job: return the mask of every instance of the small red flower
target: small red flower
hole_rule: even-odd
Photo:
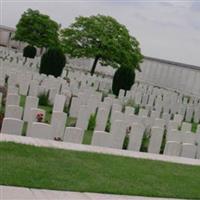
[[[43,113],[37,113],[36,118],[38,122],[42,122],[43,121],[43,117],[44,117]]]

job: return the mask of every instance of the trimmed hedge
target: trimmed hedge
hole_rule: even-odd
[[[40,68],[40,73],[42,73],[48,75],[52,75],[56,77],[60,76],[62,73],[62,71],[66,63],[66,58],[62,50],[54,48],[50,48],[46,53],[44,53],[41,59]]]
[[[37,51],[35,47],[33,46],[27,45],[29,46],[26,46],[23,50],[23,56],[29,58],[34,58],[36,55]]]
[[[130,90],[132,85],[134,84],[135,78],[135,74],[134,70],[128,67],[122,67],[118,68],[114,75],[113,79],[112,88],[113,93],[117,96],[118,96],[120,89],[124,89],[125,91]]]

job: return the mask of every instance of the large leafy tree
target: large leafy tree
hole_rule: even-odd
[[[85,17],[79,16],[81,17],[76,18],[75,22],[70,25],[69,28],[63,29],[61,32],[61,39],[64,51],[73,57],[81,57],[94,58],[93,66],[92,67],[91,72],[92,76],[99,60],[102,65],[109,65],[115,68],[122,66],[127,66],[135,69],[139,69],[139,64],[142,60],[143,56],[142,55],[139,47],[139,43],[136,38],[131,36],[129,32],[125,26],[119,23],[113,18],[109,16],[98,15],[96,16]]]
[[[16,40],[26,42],[31,46],[42,47],[49,48],[47,47],[57,46],[59,43],[58,35],[59,25],[54,21],[47,15],[42,14],[37,10],[28,9],[27,11],[23,13],[17,25],[16,26],[16,30],[14,38]]]

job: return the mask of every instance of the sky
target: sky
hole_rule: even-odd
[[[40,10],[41,13],[47,14],[54,20],[61,24],[62,27],[66,27],[73,23],[76,17],[81,15],[86,16],[94,15],[98,14],[109,15],[117,19],[122,24],[126,25],[131,34],[137,38],[140,44],[143,55],[158,58],[200,66],[200,0],[121,0],[74,0],[25,0],[0,0],[1,10],[0,9],[1,24],[12,27],[15,27],[22,13],[29,8]]]

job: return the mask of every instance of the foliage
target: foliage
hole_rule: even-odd
[[[87,145],[91,144],[93,135],[93,131],[91,130],[86,130],[84,134],[83,140],[82,143],[85,144],[89,144]]]
[[[141,106],[137,105],[135,107],[135,113],[133,114],[138,115],[139,113],[140,107]]]
[[[166,144],[166,139],[167,131],[165,128],[164,133],[161,145],[160,150],[160,154],[163,154],[164,153],[164,149]]]
[[[42,93],[38,95],[39,101],[39,105],[42,106],[48,106],[50,104],[49,101],[48,97],[48,93],[44,92],[45,93]]]
[[[92,114],[89,119],[87,130],[93,131],[95,129],[96,123],[96,115]]]
[[[108,120],[106,126],[105,130],[106,132],[110,132],[111,127],[111,123],[110,120]]]
[[[52,75],[56,77],[60,76],[62,73],[64,67],[66,63],[66,58],[62,51],[63,50],[61,50],[57,48],[51,48],[44,54],[43,54],[40,65],[40,73],[46,74],[48,75]]]
[[[115,68],[119,68],[122,64],[125,66],[130,66],[133,68],[139,69],[139,64],[142,60],[143,57],[140,52],[139,43],[136,38],[131,36],[129,32],[125,26],[119,23],[113,18],[109,16],[97,15],[98,16],[83,17],[81,16],[76,18],[75,22],[71,24],[69,28],[63,29],[61,32],[61,39],[64,51],[73,57],[81,57],[94,58],[94,62],[92,67],[91,74],[93,74],[97,64],[99,60],[101,64],[106,66],[109,65]]]
[[[21,95],[20,98],[20,105],[21,107],[25,107],[26,97],[25,95]]]
[[[36,56],[37,51],[35,47],[29,45],[27,46],[23,49],[23,55],[24,57],[33,58]]]
[[[125,104],[125,108],[127,106],[134,107],[135,105],[135,101],[133,99],[129,99]]]
[[[72,117],[68,117],[67,119],[66,126],[69,127],[75,127],[77,119],[77,118]]]
[[[58,35],[59,25],[54,21],[47,15],[42,14],[37,10],[28,9],[27,11],[23,13],[17,25],[16,26],[16,30],[15,34],[14,39],[18,41],[26,42],[32,46],[41,47],[45,47],[47,48],[53,46],[57,46],[59,42],[58,37]]]
[[[124,139],[123,145],[122,149],[128,149],[129,140],[129,136],[127,134]]]
[[[192,125],[192,132],[196,133],[194,132],[196,132],[198,127],[198,123],[193,122]]]
[[[140,150],[142,152],[148,152],[149,139],[149,135],[145,132],[143,136],[142,142]]]
[[[130,90],[132,85],[133,85],[135,78],[135,74],[134,70],[128,67],[119,67],[121,68],[117,69],[115,73],[113,78],[112,89],[113,93],[117,96],[118,96],[119,92],[120,89],[124,89],[125,91]]]

